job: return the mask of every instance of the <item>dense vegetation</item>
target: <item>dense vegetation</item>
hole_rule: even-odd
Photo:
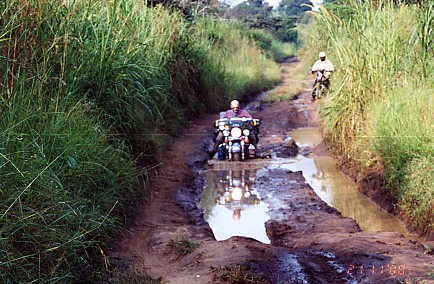
[[[304,16],[306,11],[311,10],[311,8],[308,4],[312,4],[307,0],[281,0],[277,8],[269,5],[267,1],[257,0],[249,0],[243,2],[228,10],[224,15],[227,18],[232,19],[236,19],[253,29],[259,29],[268,32],[281,41],[288,42],[298,42],[298,37],[297,24]]]
[[[260,25],[262,18],[247,25],[199,15],[199,11],[205,10],[222,15],[227,12],[216,6],[206,7],[197,1],[186,7],[179,1],[155,1],[164,4],[151,7],[133,0],[106,1],[15,0],[0,2],[0,178],[0,280],[5,283],[34,282],[45,283],[94,280],[107,264],[105,249],[135,201],[146,187],[147,170],[157,164],[156,153],[166,145],[168,136],[179,132],[189,117],[204,111],[217,111],[225,108],[231,98],[245,99],[275,84],[279,80],[278,67],[271,58],[278,60],[288,56],[288,45],[274,39],[298,40],[295,24],[300,18],[277,16],[261,3],[252,7],[268,18]],[[428,2],[421,6],[399,6],[381,3],[381,10],[367,4],[358,5],[348,3],[330,13],[324,8],[317,13],[314,30],[310,28],[309,51],[325,49],[338,67],[334,83],[335,92],[325,101],[322,114],[327,139],[359,163],[361,170],[382,166],[385,187],[393,188],[397,209],[410,217],[415,226],[427,233],[433,231],[433,119],[432,79],[433,67],[433,4]],[[285,13],[290,13],[291,1],[284,1]]]
[[[434,3],[430,0],[418,5],[397,4],[385,1],[356,3],[352,1],[339,1],[342,5],[332,4],[321,7],[316,15],[315,28],[305,42],[317,51],[325,50],[338,69],[334,76],[334,91],[323,103],[321,113],[325,136],[340,154],[344,153],[351,160],[357,163],[361,171],[376,173],[369,178],[382,180],[384,195],[391,189],[396,212],[409,219],[412,226],[422,233],[433,236],[434,230],[434,151],[433,113],[434,103],[432,95],[434,64]],[[308,56],[310,61],[314,60],[315,53]]]
[[[107,266],[105,251],[107,244],[140,194],[147,176],[147,169],[156,165],[156,153],[163,147],[168,135],[178,133],[188,117],[205,110],[216,111],[226,107],[232,98],[245,99],[261,90],[268,88],[279,80],[277,65],[266,54],[280,54],[285,47],[272,41],[267,52],[231,22],[216,20],[205,16],[188,19],[159,5],[151,9],[139,1],[67,1],[15,0],[0,2],[0,134],[0,245],[0,283],[34,282],[43,283],[91,281]]]

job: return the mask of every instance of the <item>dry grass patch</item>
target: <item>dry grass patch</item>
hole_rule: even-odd
[[[289,100],[302,93],[310,90],[306,80],[308,73],[309,68],[303,64],[299,62],[291,64],[291,66],[283,65],[280,70],[281,76],[281,81],[284,82],[272,90],[268,96],[263,99],[263,102],[273,102],[280,101]]]
[[[213,283],[220,284],[268,284],[271,283],[262,276],[252,273],[251,273],[247,267],[239,265],[228,265],[220,268],[214,267],[212,269],[213,275]]]
[[[302,93],[306,91],[306,87],[304,83],[299,81],[292,81],[289,83],[280,85],[271,91],[271,92],[268,96],[263,99],[264,102],[273,102],[280,101],[289,100]]]
[[[167,250],[169,253],[173,253],[180,257],[184,256],[196,250],[201,245],[197,242],[191,241],[184,238],[183,238],[179,240],[170,240],[170,241],[167,246]]]
[[[131,270],[129,271],[125,271],[123,272],[119,271],[116,273],[118,274],[113,276],[108,280],[107,281],[114,284],[163,284],[168,283],[160,277],[156,278],[150,277],[152,276],[142,274],[140,271],[136,270]]]

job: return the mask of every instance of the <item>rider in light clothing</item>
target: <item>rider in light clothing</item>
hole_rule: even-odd
[[[326,79],[327,77],[326,83],[326,87],[329,88],[330,87],[330,83],[328,79],[330,75],[330,72],[334,72],[334,66],[330,60],[326,59],[326,53],[322,51],[318,54],[320,59],[315,62],[311,69],[312,74],[316,72],[316,71],[325,70],[326,72]],[[314,93],[315,87],[317,83],[317,79],[316,78],[313,86],[312,95],[313,99],[315,99],[315,95]]]

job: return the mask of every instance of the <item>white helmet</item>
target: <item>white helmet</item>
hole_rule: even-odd
[[[319,56],[320,58],[325,57],[326,57],[326,53],[323,51],[322,50],[319,54]]]

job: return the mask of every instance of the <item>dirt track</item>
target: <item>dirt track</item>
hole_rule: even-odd
[[[204,182],[198,172],[209,167],[205,150],[208,145],[207,137],[211,137],[211,127],[216,115],[210,114],[193,121],[186,134],[176,140],[173,149],[166,155],[161,157],[162,165],[151,181],[150,194],[140,209],[136,218],[124,235],[110,252],[112,259],[124,263],[146,275],[163,278],[164,283],[232,283],[217,279],[222,273],[221,268],[226,266],[242,268],[254,275],[261,275],[263,279],[257,282],[235,282],[242,283],[397,283],[406,279],[424,279],[426,284],[434,282],[427,274],[434,271],[434,256],[426,253],[422,244],[397,233],[383,232],[378,233],[362,232],[354,220],[342,217],[339,213],[322,201],[306,183],[302,173],[279,169],[270,169],[256,177],[255,186],[258,191],[268,190],[271,184],[274,193],[284,206],[269,209],[270,220],[265,225],[271,244],[265,244],[249,238],[233,237],[224,241],[216,241],[210,228],[203,218],[203,212],[198,205]],[[286,147],[288,151],[279,152],[278,155],[289,155],[288,141],[277,138],[292,128],[316,125],[317,103],[311,103],[309,93],[304,93],[294,100],[266,105],[256,105],[252,111],[253,115],[262,120],[260,145],[266,145],[271,149]],[[168,249],[168,244],[177,240],[186,240],[200,244],[199,248],[180,258]],[[316,154],[325,154],[321,145],[309,151]],[[282,68],[292,68],[293,63],[285,63]],[[283,78],[286,83],[291,78]]]

